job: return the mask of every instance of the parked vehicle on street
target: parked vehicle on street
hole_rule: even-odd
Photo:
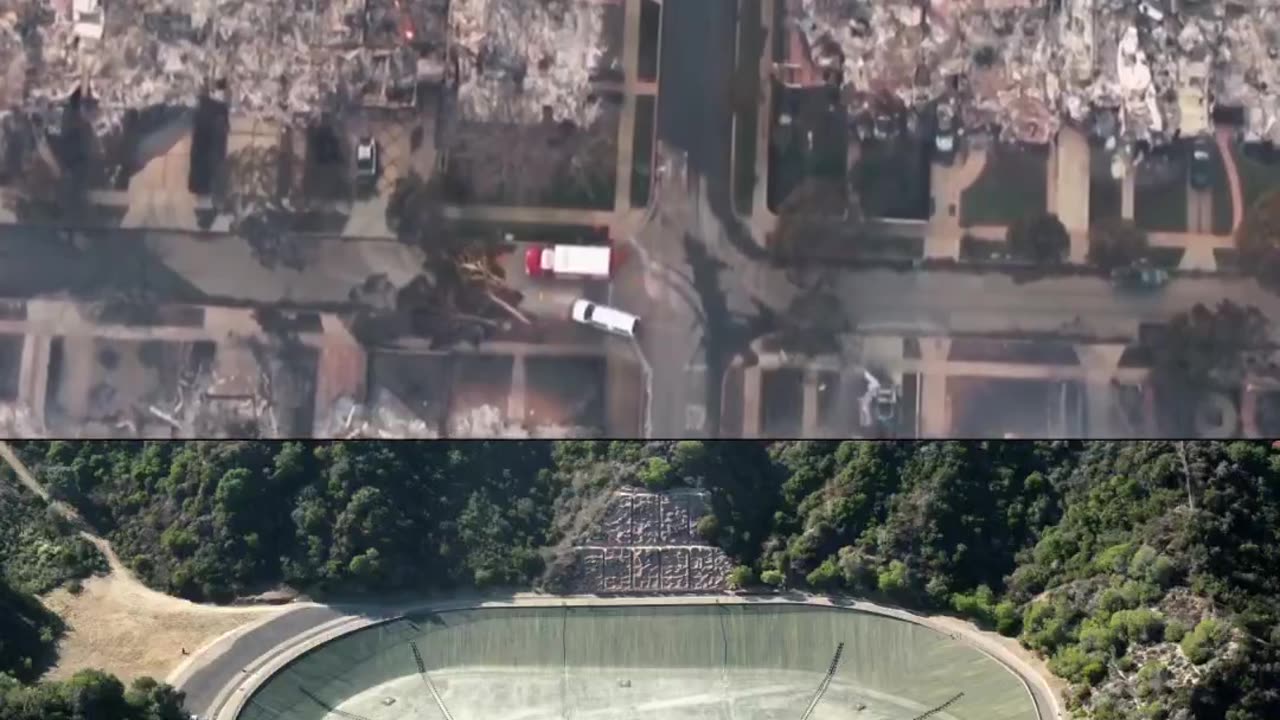
[[[613,260],[612,248],[605,246],[571,245],[533,245],[525,251],[525,266],[527,274],[532,277],[549,276],[561,277],[568,276],[599,278],[609,278]]]
[[[355,155],[356,171],[356,180],[362,189],[372,189],[376,183],[379,171],[379,148],[377,142],[373,137],[364,136],[357,142]]]
[[[593,326],[606,331],[626,337],[635,337],[639,324],[639,318],[630,313],[584,299],[577,299],[573,304],[571,310],[572,319],[580,323]]]
[[[1189,167],[1189,184],[1195,190],[1201,191],[1208,190],[1211,184],[1212,143],[1205,137],[1198,137],[1193,142]]]
[[[958,130],[955,120],[955,107],[949,103],[939,103],[936,108],[936,121],[934,138],[935,152],[935,160],[941,164],[948,165],[953,162],[957,151],[958,137]]]
[[[1170,278],[1169,273],[1164,269],[1141,266],[1130,266],[1114,269],[1111,276],[1113,284],[1118,288],[1123,290],[1148,291],[1160,289],[1168,283]]]
[[[1165,13],[1150,2],[1144,1],[1139,4],[1139,12],[1144,16],[1154,23],[1158,24],[1163,23],[1165,17]]]

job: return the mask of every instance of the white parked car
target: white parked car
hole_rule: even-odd
[[[639,321],[638,317],[629,313],[607,306],[598,304],[585,299],[579,299],[573,302],[571,310],[571,318],[580,323],[593,326],[603,330],[627,337],[634,337],[638,329]]]
[[[105,24],[104,12],[100,0],[73,0],[72,8],[73,22],[73,32],[80,38],[92,40],[102,40]]]
[[[1150,2],[1143,2],[1139,3],[1139,11],[1145,16],[1155,23],[1162,23],[1165,17],[1165,13]]]
[[[376,183],[380,171],[379,160],[379,149],[377,141],[371,137],[367,136],[359,139],[356,145],[355,161],[356,177],[358,183],[365,188],[372,188]]]

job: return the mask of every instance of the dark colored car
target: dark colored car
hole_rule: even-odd
[[[1209,189],[1211,182],[1212,144],[1209,139],[1201,137],[1193,141],[1189,166],[1189,182],[1191,187],[1196,190],[1201,191]]]
[[[1148,267],[1130,266],[1114,270],[1111,275],[1113,284],[1118,288],[1123,290],[1144,291],[1156,290],[1165,286],[1170,278],[1169,273],[1164,269]]]

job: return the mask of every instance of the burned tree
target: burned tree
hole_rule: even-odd
[[[1152,363],[1152,379],[1161,410],[1160,415],[1165,431],[1175,435],[1187,435],[1192,431],[1194,414],[1199,404],[1210,394],[1221,391],[1236,396],[1245,382],[1247,355],[1268,343],[1269,323],[1258,309],[1223,301],[1214,309],[1198,304],[1189,311],[1174,317],[1162,331],[1146,344]]]
[[[1035,213],[1020,219],[1008,228],[1006,238],[1011,252],[1018,258],[1038,264],[1048,265],[1061,263],[1066,256],[1070,246],[1070,235],[1058,217],[1051,213]]]
[[[421,249],[425,257],[422,273],[402,289],[392,289],[375,280],[365,291],[377,294],[380,287],[385,301],[382,308],[365,311],[357,320],[354,330],[369,342],[388,341],[407,335],[428,338],[434,346],[446,346],[463,341],[476,344],[517,324],[530,325],[530,319],[517,308],[523,296],[507,285],[504,270],[499,261],[502,254],[511,250],[501,239],[463,234],[448,226],[440,212],[443,198],[438,179],[425,180],[415,173],[399,180],[388,203],[387,223],[401,241]]]
[[[840,247],[825,247],[833,241],[839,245],[854,238],[863,221],[861,205],[847,183],[838,179],[809,176],[778,205],[777,224],[772,234],[771,242],[777,252],[784,255],[801,254],[840,255]]]
[[[93,183],[93,173],[98,164],[95,138],[92,127],[82,112],[81,92],[77,89],[66,101],[54,123],[48,125],[40,115],[23,118],[10,132],[8,140],[18,152],[20,168],[14,179],[17,183],[14,212],[22,222],[45,222],[69,226],[81,225],[87,221],[92,209],[89,193]]]
[[[1149,244],[1146,232],[1136,226],[1132,220],[1116,218],[1102,221],[1092,226],[1089,232],[1089,241],[1088,262],[1106,270],[1110,270],[1133,265],[1146,258],[1149,250]]]
[[[294,226],[295,209],[289,199],[281,194],[276,186],[277,171],[280,163],[278,148],[252,146],[235,151],[228,159],[228,192],[223,201],[224,208],[232,217],[231,231],[249,243],[255,258],[265,267],[273,267],[278,264],[301,270],[302,264],[288,235]]]

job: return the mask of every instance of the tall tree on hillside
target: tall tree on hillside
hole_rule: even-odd
[[[48,664],[54,653],[54,640],[63,628],[59,618],[46,610],[36,598],[9,586],[4,576],[0,574],[0,659],[0,679],[7,673],[21,680],[31,680],[36,678]]]

